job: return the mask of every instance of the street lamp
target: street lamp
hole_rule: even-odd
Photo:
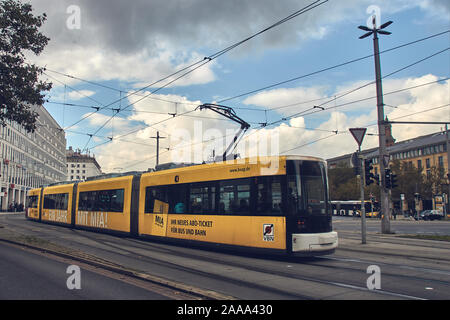
[[[378,123],[379,141],[379,157],[380,173],[385,173],[385,169],[388,165],[389,160],[385,163],[387,153],[386,146],[386,138],[384,116],[384,108],[382,87],[381,76],[380,57],[379,53],[378,34],[388,35],[392,32],[381,30],[392,24],[392,20],[382,24],[379,29],[376,26],[376,16],[372,16],[372,22],[373,28],[371,29],[365,26],[360,26],[357,28],[368,32],[358,38],[363,39],[373,34],[374,53],[376,80],[377,102]],[[383,216],[381,229],[383,233],[390,233],[390,225],[389,216],[390,212],[389,207],[389,202],[388,191],[386,188],[386,179],[384,174],[381,174],[380,194],[381,208],[384,214]]]
[[[389,21],[380,26],[380,28],[376,28],[376,18],[374,15],[372,21],[373,25],[373,29],[371,29],[365,26],[359,26],[358,28],[365,31],[369,31],[367,33],[362,36],[359,37],[359,39],[363,39],[373,34],[375,38],[377,33],[385,35],[389,35],[392,33],[387,31],[381,30],[393,23],[393,21]]]

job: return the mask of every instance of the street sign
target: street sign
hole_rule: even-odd
[[[349,130],[356,141],[359,147],[360,146],[361,146],[364,136],[366,132],[367,128],[349,128]]]

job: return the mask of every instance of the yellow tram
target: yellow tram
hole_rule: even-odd
[[[275,253],[302,255],[331,254],[338,245],[337,233],[332,231],[332,212],[329,200],[325,161],[318,158],[295,156],[275,156],[242,159],[182,167],[151,172],[125,174],[113,177],[107,175],[94,178],[88,181],[54,185],[29,191],[26,212],[27,218],[38,221],[99,232],[105,232],[149,239],[162,239],[184,244],[197,244]]]

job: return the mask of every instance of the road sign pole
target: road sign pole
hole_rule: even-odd
[[[361,228],[362,244],[366,244],[366,217],[364,201],[365,169],[364,158],[361,153],[361,145],[365,134],[367,129],[365,128],[350,128],[349,130],[354,138],[358,145],[358,158],[361,162],[360,181],[361,207]]]
[[[361,198],[361,230],[362,244],[366,244],[366,215],[364,201],[365,196],[364,195],[364,185],[365,183],[364,178],[365,166],[364,162],[364,158],[361,154],[361,150],[360,146],[358,151],[359,151],[361,163],[361,168],[362,168],[360,176],[360,182],[361,188],[360,186]]]

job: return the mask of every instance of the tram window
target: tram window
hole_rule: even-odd
[[[281,185],[280,178],[276,177],[263,177],[258,179],[257,190],[257,213],[262,215],[266,215],[281,214],[281,204],[282,200],[281,191]]]
[[[182,214],[187,212],[187,202],[186,200],[187,186],[186,184],[182,184],[180,185],[172,185],[168,186],[169,206],[169,213]]]
[[[116,189],[114,190],[100,190],[96,191],[80,192],[79,201],[79,205],[78,210],[83,211],[92,211],[115,212],[123,212],[124,200],[124,189]]]
[[[28,196],[27,201],[27,207],[30,208],[38,208],[38,196],[36,195],[31,195],[33,196]]]
[[[49,194],[44,196],[44,201],[43,205],[44,209],[50,209],[67,210],[68,204],[68,197],[69,197],[68,193],[65,193],[61,194]]]
[[[239,181],[233,182],[227,181],[221,183],[220,192],[219,213],[224,214],[249,215],[250,211],[250,185],[247,183]]]
[[[212,214],[215,210],[215,206],[216,188],[215,186],[200,184],[191,185],[189,196],[189,213],[200,213],[205,214],[209,213]]]
[[[168,191],[167,186],[159,186],[155,187],[147,187],[146,189],[145,202],[145,213],[153,213],[154,211],[154,204],[155,200],[158,200],[165,203],[168,203]]]
[[[328,210],[326,187],[326,177],[324,165],[320,162],[310,161],[289,161],[287,165],[288,193],[287,195],[288,205],[288,210],[289,214],[305,216],[327,214]]]

